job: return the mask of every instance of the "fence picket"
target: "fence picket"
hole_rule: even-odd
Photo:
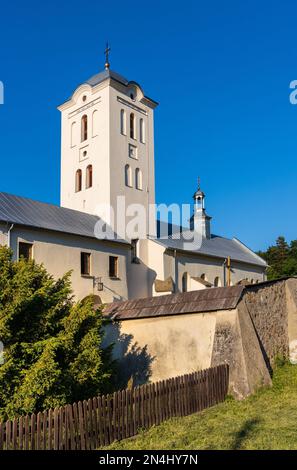
[[[42,412],[17,418],[0,423],[0,450],[20,449],[31,450],[47,449],[64,450],[93,450],[117,440],[136,435],[140,428],[148,428],[174,416],[183,416],[203,410],[224,400],[228,392],[229,380],[229,367],[227,363],[209,369],[134,388],[120,391],[110,395],[102,396]]]

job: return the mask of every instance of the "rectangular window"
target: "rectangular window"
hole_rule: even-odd
[[[89,276],[90,274],[90,268],[91,254],[89,253],[82,252],[81,255],[81,275],[84,276]]]
[[[21,242],[19,242],[19,259],[22,257],[27,260],[32,260],[33,245],[29,243]]]
[[[131,241],[131,252],[132,260],[131,258],[132,263],[139,264],[140,264],[139,257],[139,240],[137,239],[135,239]]]
[[[109,277],[112,278],[118,278],[118,257],[110,256],[109,259]]]

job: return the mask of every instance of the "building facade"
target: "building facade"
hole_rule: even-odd
[[[265,280],[266,263],[238,240],[216,236],[211,233],[211,217],[206,214],[205,195],[199,186],[194,195],[194,212],[187,228],[176,227],[168,233],[169,223],[164,223],[168,234],[160,233],[161,224],[152,219],[150,209],[155,203],[154,130],[154,111],[158,103],[145,95],[140,85],[110,70],[107,60],[105,70],[89,79],[77,88],[69,99],[58,108],[61,114],[61,206],[55,206],[0,192],[0,243],[11,246],[16,260],[20,257],[33,258],[39,263],[43,263],[50,273],[56,278],[71,270],[74,294],[80,299],[94,293],[104,303],[236,284],[242,282],[259,282]],[[126,230],[135,215],[132,210],[134,206],[142,207],[144,215],[143,237],[127,236]],[[188,245],[184,242],[192,232],[198,232],[200,239],[198,246]],[[99,224],[104,233],[96,231]],[[119,203],[119,199],[126,205],[124,209]]]

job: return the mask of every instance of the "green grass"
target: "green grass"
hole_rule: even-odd
[[[160,449],[168,450],[205,449],[211,450],[224,449],[297,449],[297,366],[286,364],[275,368],[273,380],[273,387],[260,390],[257,394],[239,402],[229,398],[223,403],[202,412],[182,418],[174,418],[141,433],[136,437],[112,444],[109,449],[153,450]]]

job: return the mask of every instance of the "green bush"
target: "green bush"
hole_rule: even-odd
[[[102,349],[103,327],[104,321],[101,310],[94,310],[91,298],[83,302],[75,303],[71,292],[70,273],[56,281],[47,272],[43,266],[23,259],[17,262],[12,261],[12,253],[7,247],[0,247],[0,339],[4,346],[4,362],[0,367],[0,420],[11,418],[17,415],[35,412],[89,398],[95,395],[111,391],[111,379],[115,365],[111,358],[111,348]]]

